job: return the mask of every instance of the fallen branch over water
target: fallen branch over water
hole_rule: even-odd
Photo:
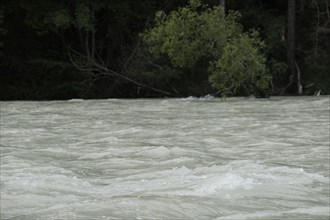
[[[69,47],[68,53],[71,63],[78,69],[87,72],[92,73],[93,76],[98,78],[95,81],[100,77],[107,76],[113,76],[118,77],[132,83],[136,85],[140,88],[146,88],[164,95],[170,96],[172,95],[170,92],[155,88],[151,86],[144,83],[139,82],[123,74],[117,72],[108,68],[104,63],[100,57],[98,55],[99,61],[96,61],[96,58],[92,58],[85,55]],[[87,61],[85,65],[81,65],[74,61],[72,57],[71,53],[73,53]],[[94,73],[97,72],[97,74]]]

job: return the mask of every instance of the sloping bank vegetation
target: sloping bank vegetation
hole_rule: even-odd
[[[137,1],[125,0],[84,0],[66,1],[44,0],[35,1],[23,0],[0,1],[0,100],[95,98],[113,98],[203,96],[209,94],[221,96],[248,95],[264,96],[269,95],[312,95],[320,91],[324,94],[329,94],[330,50],[330,15],[329,2],[325,0],[280,0],[276,1],[258,0],[202,0],[179,1],[171,0],[141,0]]]

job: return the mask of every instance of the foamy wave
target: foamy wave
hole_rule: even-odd
[[[239,175],[230,173],[226,173],[226,174],[219,176],[214,177],[206,178],[201,185],[197,185],[194,190],[195,191],[200,194],[203,195],[213,194],[217,192],[221,192],[223,190],[235,190],[240,189],[249,190],[253,188],[254,186],[259,184],[255,179],[251,178],[245,178]]]
[[[317,215],[324,216],[322,215],[329,216],[330,212],[330,207],[326,207],[316,206],[315,207],[301,208],[294,209],[289,211],[284,212],[287,213],[295,213],[304,214]]]
[[[86,100],[83,99],[71,99],[66,101],[70,102],[81,102]]]
[[[291,210],[287,211],[279,210],[280,211],[269,210],[251,213],[243,213],[231,215],[224,216],[217,218],[217,220],[228,219],[257,219],[255,218],[261,219],[265,218],[264,219],[272,217],[281,216],[286,216],[281,218],[285,219],[289,218],[288,214],[301,214],[315,216],[315,215],[321,217],[321,216],[325,216],[329,217],[330,209],[329,207],[325,207],[317,206],[314,207],[302,208],[298,208]]]
[[[210,94],[200,97],[190,96],[186,98],[182,98],[178,100],[188,101],[201,100],[212,100],[216,98]]]

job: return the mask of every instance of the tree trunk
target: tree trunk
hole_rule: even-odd
[[[90,54],[89,43],[89,32],[87,31],[83,32],[85,33],[85,49],[87,58],[91,59],[89,58],[91,58]]]
[[[219,0],[219,5],[223,7],[223,15],[225,15],[225,7],[226,9],[225,4],[225,0]]]
[[[296,9],[295,0],[288,0],[288,13],[287,34],[287,55],[288,69],[290,81],[290,83],[293,87],[293,92],[299,94],[300,94],[301,89],[300,80],[300,73],[298,77],[298,75],[295,66],[295,15]]]

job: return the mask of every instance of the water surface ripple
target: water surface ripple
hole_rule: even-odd
[[[329,96],[319,97],[274,97],[267,99],[232,98],[225,101],[190,98],[186,99],[124,100],[81,100],[42,102],[1,102],[1,219],[218,219],[329,219],[329,153]]]

